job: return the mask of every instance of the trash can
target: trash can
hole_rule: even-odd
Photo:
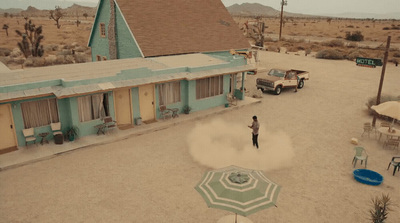
[[[141,125],[142,123],[142,118],[140,117],[138,118],[136,118],[136,125]]]
[[[57,134],[54,136],[55,144],[63,144],[64,138],[63,134]]]

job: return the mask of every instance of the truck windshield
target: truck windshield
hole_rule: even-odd
[[[285,75],[285,71],[281,70],[271,69],[268,74],[268,75],[273,76],[280,77],[284,77]]]

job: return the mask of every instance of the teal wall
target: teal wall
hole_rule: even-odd
[[[93,27],[89,44],[92,50],[92,61],[96,61],[96,55],[106,56],[110,60],[109,52],[108,31],[108,26],[110,18],[110,6],[109,0],[104,0],[100,2],[100,3],[98,12]],[[117,53],[117,58],[120,59],[129,58],[142,57],[139,49],[131,34],[130,30],[124,20],[123,16],[118,7],[116,7],[115,18],[116,25],[115,28],[116,33]],[[106,36],[101,38],[100,32],[100,23],[104,23],[106,26]]]
[[[17,141],[18,145],[22,146],[25,145],[25,138],[22,131],[25,127],[24,126],[23,117],[21,107],[21,103],[29,101],[35,101],[50,98],[55,98],[53,97],[43,97],[39,98],[35,98],[34,100],[23,100],[10,103],[11,104],[12,112],[14,123],[14,128],[16,133]],[[70,118],[69,99],[60,99],[56,101],[58,106],[59,119],[61,123],[62,131],[65,132],[70,125]],[[34,128],[35,135],[37,138],[37,143],[41,138],[37,135],[43,132],[47,132],[51,133],[52,131],[50,125]],[[54,135],[49,134],[47,138],[52,139]]]

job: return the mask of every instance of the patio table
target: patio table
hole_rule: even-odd
[[[97,135],[100,135],[98,134],[103,133],[103,135],[105,135],[106,125],[107,124],[102,123],[104,124],[100,124],[95,126],[94,127],[98,129],[97,131]]]
[[[41,137],[41,141],[40,144],[42,145],[45,143],[43,142],[49,143],[47,139],[45,138],[50,134],[48,132],[45,132],[37,134]]]
[[[393,132],[389,132],[389,127],[381,127],[376,130],[380,133],[380,135],[378,141],[380,141],[380,139],[382,135],[382,134],[392,138],[395,137],[400,138],[400,130],[395,128],[393,128],[391,129],[395,131]]]

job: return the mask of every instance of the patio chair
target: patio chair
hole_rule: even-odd
[[[364,123],[363,130],[364,130],[361,136],[361,138],[364,134],[365,133],[369,134],[368,135],[368,137],[370,137],[370,133],[371,133],[373,129],[371,123],[367,122],[368,123]]]
[[[399,147],[400,141],[399,139],[391,138],[386,138],[388,139],[384,142],[383,147],[384,149],[386,146],[390,146],[393,147],[394,150],[395,148],[398,149]]]
[[[365,162],[365,169],[367,165],[368,155],[366,151],[363,147],[357,146],[359,147],[354,147],[355,153],[355,155],[353,159],[352,163],[354,163],[354,168],[355,168],[357,161],[360,160],[362,166],[364,160]]]
[[[111,118],[113,117],[108,116],[106,117],[104,117],[103,122],[104,120],[104,124],[108,131],[109,128],[110,129],[115,128],[116,126],[116,121]]]
[[[161,117],[165,120],[167,117],[167,119],[173,117],[173,112],[170,108],[169,110],[165,105],[160,105],[159,108]]]
[[[392,159],[388,166],[387,170],[389,170],[389,169],[392,164],[394,168],[393,175],[394,177],[396,170],[400,171],[400,157],[392,157]],[[396,162],[395,159],[398,159]]]
[[[227,101],[228,101],[230,105],[237,105],[237,98],[232,94],[234,93],[228,93],[227,96]]]
[[[58,134],[62,134],[61,135],[63,134],[61,130],[61,123],[59,122],[57,123],[51,123],[50,126],[51,126],[52,132],[54,136]]]
[[[32,143],[36,144],[36,137],[34,135],[34,128],[28,128],[30,129],[25,129],[21,130],[23,131],[24,138],[25,137],[26,145],[27,147],[29,142],[34,142]]]

